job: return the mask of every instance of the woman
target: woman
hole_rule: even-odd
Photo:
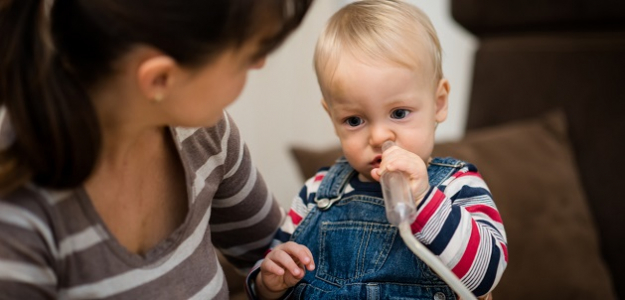
[[[313,0],[151,0],[0,0],[0,149],[0,289],[4,297],[19,299],[141,299],[228,299],[228,290],[216,256],[217,247],[238,267],[247,268],[263,255],[280,221],[280,209],[250,161],[248,153],[232,120],[222,111],[241,93],[248,70],[262,67],[265,56],[277,47],[300,23]]]

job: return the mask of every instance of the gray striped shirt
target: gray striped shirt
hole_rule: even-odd
[[[137,255],[126,250],[108,230],[98,215],[83,187],[67,191],[52,191],[29,185],[0,198],[0,299],[228,299],[228,288],[216,255],[217,247],[235,265],[243,271],[263,256],[282,219],[282,211],[267,189],[263,180],[251,163],[250,156],[232,120],[227,116],[213,128],[200,129],[174,128],[172,132],[185,168],[190,208],[184,223],[169,236],[144,255]]]

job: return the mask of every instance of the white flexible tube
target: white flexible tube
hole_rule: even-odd
[[[433,271],[437,274],[459,295],[462,300],[478,300],[457,277],[454,273],[445,266],[440,259],[416,239],[412,233],[410,226],[408,222],[402,222],[399,226],[400,235],[410,250],[429,266],[433,269]]]
[[[388,172],[383,174],[380,181],[384,198],[387,218],[390,223],[398,227],[402,238],[412,252],[429,266],[459,295],[462,300],[478,300],[458,278],[455,274],[444,265],[440,259],[416,239],[411,230],[410,225],[416,218],[416,206],[406,177],[401,172]],[[391,141],[386,141],[381,147],[384,152],[395,144]]]

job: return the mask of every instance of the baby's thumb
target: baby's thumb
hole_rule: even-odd
[[[371,170],[370,174],[373,179],[380,182],[381,174],[379,174],[380,170],[379,168],[375,168]]]

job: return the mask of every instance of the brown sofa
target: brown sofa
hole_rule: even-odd
[[[496,126],[507,122],[535,117],[554,108],[562,109],[568,122],[568,138],[581,185],[580,193],[585,199],[596,228],[595,234],[599,241],[601,257],[607,266],[618,297],[625,300],[625,258],[621,244],[625,237],[625,198],[619,188],[624,181],[625,159],[621,156],[625,133],[625,1],[611,0],[452,0],[452,15],[463,26],[479,37],[480,45],[476,54],[468,124],[468,130]],[[540,277],[547,282],[554,279]],[[514,260],[512,249],[509,257]]]

